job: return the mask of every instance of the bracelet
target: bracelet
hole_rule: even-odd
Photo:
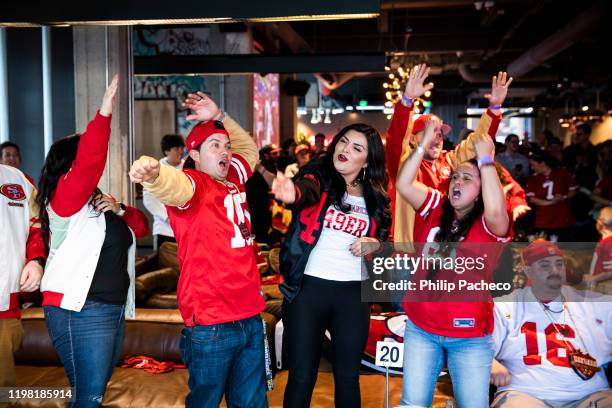
[[[403,95],[401,99],[403,104],[408,107],[412,105],[414,101],[413,99],[405,95]]]
[[[494,159],[492,156],[488,155],[478,158],[478,167],[481,168],[485,166],[490,166],[494,165]]]
[[[423,149],[422,145],[418,144],[415,150],[416,150],[416,152],[420,154],[420,153],[424,153],[424,147]]]
[[[494,110],[501,110],[501,105],[491,105],[489,108],[489,109]]]

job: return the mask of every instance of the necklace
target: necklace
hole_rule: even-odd
[[[348,183],[346,183],[346,186],[349,187],[355,188],[359,186],[361,183],[362,182],[358,179],[356,179]]]
[[[545,314],[551,322],[554,329],[559,337],[564,343],[569,353],[568,358],[569,365],[578,376],[583,380],[588,380],[601,370],[596,359],[589,354],[584,341],[578,330],[578,328],[565,302],[563,295],[561,297],[563,306],[561,311],[556,313],[566,311],[571,321],[573,328],[585,351],[583,353],[581,349],[576,349],[573,345],[566,340],[566,337],[571,334],[570,330],[566,328],[566,323],[560,329],[557,323],[553,320],[550,308],[540,302],[543,308]]]

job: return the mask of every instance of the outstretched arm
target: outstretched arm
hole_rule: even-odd
[[[144,189],[152,194],[165,204],[171,206],[182,206],[188,202],[193,197],[194,191],[194,187],[191,181],[187,175],[181,171],[171,166],[160,166],[160,162],[155,159],[147,156],[142,156],[133,163],[129,173],[131,181],[135,183],[141,183]]]

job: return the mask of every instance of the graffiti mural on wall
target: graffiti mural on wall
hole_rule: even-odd
[[[184,136],[188,134],[193,124],[187,121],[186,117],[188,113],[181,105],[188,93],[199,90],[203,91],[207,91],[206,77],[201,76],[136,76],[134,82],[136,99],[166,99],[170,98],[175,99],[177,115],[177,131]]]
[[[210,54],[210,28],[206,27],[204,28],[183,28],[161,29],[157,28],[147,29],[134,29],[134,55],[139,56],[172,55],[203,55]]]
[[[254,74],[253,111],[253,123],[255,139],[260,148],[267,144],[273,143],[278,145],[279,141],[279,74],[269,74],[265,76]]]

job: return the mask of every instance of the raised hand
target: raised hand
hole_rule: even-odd
[[[208,121],[217,118],[221,113],[216,103],[206,94],[203,92],[199,91],[194,94],[190,92],[182,106],[196,112],[185,117],[188,120]]]
[[[508,80],[507,77],[507,73],[500,71],[497,76],[493,76],[492,81],[492,88],[491,93],[485,94],[485,98],[489,100],[491,106],[497,106],[502,105],[507,95],[509,85],[512,83],[513,79],[511,76]]]
[[[20,290],[23,292],[31,292],[36,290],[39,288],[43,273],[43,267],[36,261],[32,260],[27,263],[23,268],[20,280]]]
[[[159,174],[160,168],[159,161],[153,158],[146,156],[142,156],[132,164],[129,174],[130,178],[133,183],[154,182],[157,178]]]
[[[99,111],[102,116],[110,116],[114,110],[115,100],[116,95],[118,87],[118,75],[115,75],[112,80],[110,84],[107,88],[103,97],[102,103]]]
[[[435,86],[431,81],[427,84],[423,84],[429,74],[430,68],[425,64],[421,64],[413,67],[410,72],[409,78],[407,82],[404,94],[405,95],[413,100],[420,97],[427,91],[431,90]]]
[[[102,213],[106,212],[110,210],[116,214],[120,212],[121,208],[119,203],[115,199],[115,198],[107,194],[103,194],[98,198],[97,198],[94,204],[95,207],[98,212]]]
[[[273,180],[271,190],[274,195],[276,199],[286,204],[291,204],[295,201],[295,197],[296,193],[294,184],[291,178],[285,176],[282,172],[278,171],[275,179]]]
[[[423,137],[421,141],[421,146],[427,146],[433,141],[436,134],[435,130],[441,125],[441,121],[436,117],[432,116],[426,121]]]

